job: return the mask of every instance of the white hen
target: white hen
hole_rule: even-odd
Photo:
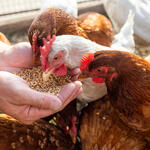
[[[78,12],[77,5],[77,0],[41,0],[41,9],[42,11],[48,8],[58,8],[63,10],[67,13],[75,17],[77,17]]]
[[[132,10],[135,15],[135,21],[134,30],[136,37],[137,37],[142,41],[150,44],[150,1],[148,0],[102,0],[103,3],[106,11],[113,24],[114,28],[117,31],[115,32],[119,32],[122,26],[127,18],[130,9],[131,10]]]
[[[133,32],[134,24],[134,19],[135,13],[134,15],[133,11],[130,10],[128,16],[126,23],[124,24],[119,33],[114,36],[113,44],[112,44],[111,48],[114,48],[115,50],[116,46],[118,50],[118,48],[122,49],[124,48],[126,49],[130,49],[134,50],[135,48],[134,35],[133,37],[134,31]]]
[[[133,15],[130,14],[132,17],[130,17],[129,18],[123,27],[120,33],[117,35],[115,40],[112,45],[112,48],[100,45],[96,43],[82,37],[70,35],[65,35],[57,36],[52,46],[51,51],[49,55],[49,63],[51,63],[56,55],[61,51],[62,53],[63,51],[63,63],[66,67],[70,69],[79,68],[80,66],[80,61],[82,56],[88,53],[95,53],[96,51],[105,50],[110,50],[114,49],[117,50],[121,50],[130,52],[134,52],[133,48],[134,44],[133,36],[133,32],[129,32],[126,28],[131,25],[131,26],[130,30],[133,31],[132,26],[133,28],[133,20],[131,24],[130,24],[129,20],[134,18],[133,17]],[[102,97],[107,94],[107,89],[104,83],[100,84],[97,84],[92,81],[91,78],[89,78],[82,81],[83,87],[83,91],[78,97],[79,100],[82,101],[90,102],[98,99]],[[126,44],[121,44],[124,43],[120,40],[116,40],[118,39],[117,38],[124,35],[125,34],[126,36],[126,33],[130,33],[131,38],[127,39],[129,40],[129,44],[125,41]],[[130,44],[130,40],[132,40],[132,44]],[[121,43],[119,44],[120,41],[123,43]],[[131,49],[130,47],[131,45]]]

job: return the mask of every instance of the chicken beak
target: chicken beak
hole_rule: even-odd
[[[80,74],[78,78],[79,81],[81,81],[89,77],[88,75],[84,74]]]
[[[47,69],[44,73],[43,71],[43,75],[41,76],[43,76],[43,80],[44,82],[48,81],[50,75],[53,74],[54,70],[55,69],[52,69],[48,71]]]

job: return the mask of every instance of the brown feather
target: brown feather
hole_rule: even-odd
[[[95,58],[93,62],[89,65],[89,69],[91,70],[96,68],[99,66],[108,66],[113,67],[115,68],[118,75],[119,76],[110,83],[108,80],[106,83],[108,91],[108,95],[110,96],[111,102],[115,109],[118,113],[120,117],[126,124],[135,129],[143,131],[146,131],[150,129],[150,75],[150,66],[149,62],[138,56],[127,52],[117,51],[100,51],[95,54]]]
[[[113,30],[111,22],[103,15],[95,12],[86,12],[88,13],[84,13],[80,15],[79,15],[78,19],[80,22],[79,26],[85,31],[89,39],[96,42],[96,43],[106,46],[111,46],[113,38]]]
[[[144,135],[140,134],[132,129],[128,128],[120,119],[114,108],[111,105],[109,97],[104,98],[89,104],[87,108],[84,108],[80,123],[80,137],[82,146],[82,150],[133,150],[144,150],[148,149],[148,147],[147,143],[144,139]]]
[[[12,149],[21,150],[43,150],[41,149],[47,150],[51,150],[49,149],[56,150],[74,150],[76,149],[70,138],[61,132],[62,131],[58,129],[54,126],[42,120],[39,120],[34,123],[35,124],[29,125],[25,125],[20,123],[14,119],[6,115],[2,115],[1,113],[0,118],[0,149],[3,150],[14,150]]]
[[[88,38],[98,43],[106,46],[110,46],[112,44],[113,36],[113,30],[111,22],[104,16],[100,14],[92,12],[83,14],[78,17],[80,18],[77,19],[68,14],[64,11],[60,9],[56,8],[51,8],[46,10],[36,17],[33,21],[29,29],[28,34],[30,43],[32,43],[32,37],[34,33],[38,33],[38,46],[42,45],[42,38],[44,37],[46,38],[49,34],[51,35],[55,33],[57,35],[67,34],[68,35],[76,35],[81,36],[85,38]],[[92,19],[92,21],[89,20]]]
[[[38,16],[34,19],[29,29],[28,34],[29,40],[31,44],[32,42],[32,35],[35,33],[39,34],[38,35],[38,46],[39,46],[43,45],[42,40],[42,38],[46,38],[49,34],[51,35],[55,33],[57,35],[67,34],[74,35],[80,35],[86,38],[87,38],[87,35],[82,31],[84,30],[78,27],[78,23],[76,19],[77,18],[75,18],[68,14],[64,11],[60,9],[56,8],[51,8],[49,9],[48,9],[43,12]]]
[[[49,8],[41,13],[36,17],[35,18],[30,26],[28,33],[29,40],[32,46],[32,38],[33,34],[37,34],[37,45],[38,47],[43,46],[43,42],[42,40],[43,38],[47,38],[48,35],[54,35],[52,34],[61,35],[75,35],[84,37],[84,38],[92,40],[98,43],[106,46],[110,46],[112,44],[113,36],[113,30],[110,20],[105,17],[104,16],[97,13],[89,13],[82,16],[81,16],[77,19],[68,14],[64,11],[60,9],[56,8]],[[35,63],[39,64],[40,56],[40,52],[38,51],[34,59],[34,63]],[[92,22],[90,22],[90,19],[92,19]]]

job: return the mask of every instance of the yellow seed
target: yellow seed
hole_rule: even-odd
[[[38,91],[42,92],[46,92],[51,93],[55,95],[57,95],[61,89],[62,89],[64,85],[71,82],[70,77],[70,76],[66,75],[68,76],[63,76],[61,77],[53,75],[50,75],[49,80],[46,82],[43,81],[42,74],[42,70],[41,66],[39,67],[34,67],[31,69],[24,69],[17,73],[14,73],[19,76],[25,80],[26,80],[30,88],[31,88]]]

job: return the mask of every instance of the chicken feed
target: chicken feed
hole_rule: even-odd
[[[31,69],[22,69],[20,72],[16,73],[15,74],[19,76],[23,79],[28,83],[29,87],[37,91],[43,92],[47,92],[52,94],[57,95],[60,91],[66,84],[71,82],[71,77],[69,76],[68,75],[59,77],[60,76],[51,75],[49,76],[49,80],[45,81],[43,81],[42,74],[42,67],[40,66],[38,67],[34,67]]]

